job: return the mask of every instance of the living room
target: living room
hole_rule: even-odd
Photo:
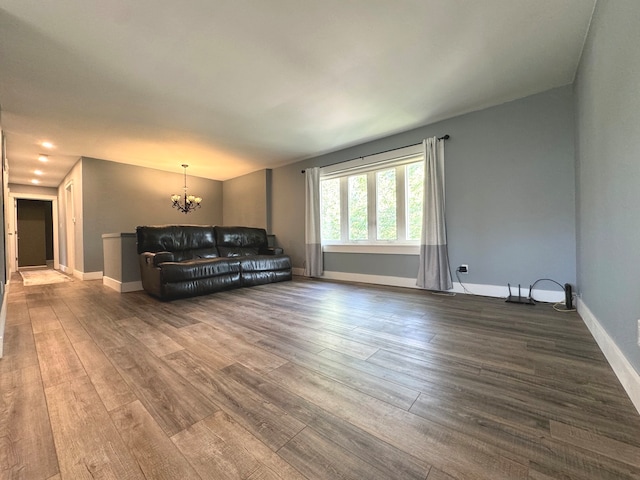
[[[419,143],[426,137],[450,135],[445,147],[448,246],[451,268],[469,264],[469,273],[454,279],[456,291],[503,297],[507,284],[529,286],[538,279],[551,278],[575,287],[578,311],[635,407],[640,411],[640,349],[638,341],[640,310],[636,279],[631,267],[640,261],[637,245],[640,238],[637,183],[640,178],[637,132],[640,119],[635,88],[640,77],[636,23],[640,8],[634,1],[597,1],[573,80],[547,89],[433,122],[285,164],[274,161],[271,166],[223,180],[200,177],[195,167],[187,178],[189,189],[204,198],[202,208],[184,217],[171,210],[168,196],[181,188],[183,177],[178,165],[174,172],[90,157],[80,153],[57,187],[40,187],[12,182],[11,141],[10,110],[4,97],[2,127],[6,133],[9,162],[8,190],[12,195],[56,198],[59,214],[59,266],[81,279],[90,280],[102,277],[102,233],[132,232],[137,225],[187,222],[195,224],[256,226],[274,234],[278,245],[289,254],[298,275],[304,269],[304,177],[300,171],[315,166],[322,167]],[[339,250],[324,253],[326,278],[340,281],[384,284],[396,287],[413,287],[417,271],[416,254],[351,253]],[[565,297],[550,283],[542,283],[533,294]],[[73,213],[67,212],[66,190],[69,185],[74,186]],[[74,230],[74,249],[68,250],[67,234]]]

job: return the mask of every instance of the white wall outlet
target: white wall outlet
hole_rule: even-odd
[[[463,264],[458,267],[458,272],[465,274],[468,274],[469,272],[469,268],[467,264]]]

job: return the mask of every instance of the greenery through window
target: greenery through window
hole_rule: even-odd
[[[397,240],[397,212],[396,189],[396,181],[395,168],[376,172],[376,187],[377,199],[376,203],[377,235],[378,240]]]
[[[407,233],[408,240],[420,240],[421,233],[423,210],[422,212],[423,201],[424,167],[422,163],[415,163],[406,166],[407,199],[407,222],[408,226]]]
[[[368,236],[367,191],[367,179],[366,175],[348,176],[348,201],[349,223],[349,241],[367,240]]]
[[[320,185],[321,205],[321,232],[323,244],[415,244],[420,238],[422,223],[422,212],[424,169],[422,161],[416,161],[416,156],[411,159],[371,168],[361,167],[353,173],[333,174],[321,179]]]
[[[341,237],[341,230],[340,223],[341,219],[340,210],[340,179],[335,179],[327,180],[320,182],[321,192],[321,227],[322,237],[324,240],[339,241]]]

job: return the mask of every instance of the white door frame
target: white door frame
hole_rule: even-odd
[[[65,243],[66,253],[66,265],[62,267],[64,272],[75,276],[75,232],[76,219],[75,208],[75,190],[73,178],[64,185],[65,232],[66,244]]]
[[[59,258],[58,216],[58,197],[54,195],[28,194],[24,193],[8,193],[13,202],[13,207],[9,216],[9,230],[7,233],[9,241],[8,244],[10,256],[9,257],[9,273],[18,272],[18,247],[17,224],[17,199],[52,201],[53,244],[54,258],[54,269],[60,269]]]

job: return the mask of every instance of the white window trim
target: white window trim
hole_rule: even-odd
[[[341,221],[341,238],[347,240],[333,241],[323,240],[323,251],[330,253],[366,253],[419,255],[419,240],[406,240],[406,221],[407,209],[406,200],[406,185],[405,169],[398,169],[398,167],[423,160],[423,149],[422,144],[392,150],[386,152],[328,166],[320,169],[320,181],[335,178],[341,178],[340,186],[341,208],[340,214],[342,219],[348,218],[348,201],[347,176],[368,173],[368,184],[377,171],[387,169],[396,168],[397,186],[396,192],[397,198],[397,220],[398,240],[371,240],[377,237],[377,227],[375,222],[376,212],[369,213],[368,232],[369,240],[349,241],[348,221]],[[370,195],[376,195],[374,178],[373,189],[370,184],[368,190]],[[375,202],[369,202],[368,208],[375,210]]]
[[[323,252],[328,253],[362,253],[408,255],[419,255],[419,244],[396,244],[387,245],[377,244],[376,245],[370,244],[323,244]]]
[[[412,163],[416,161],[415,156],[423,156],[423,147],[421,143],[417,145],[401,148],[390,151],[368,156],[362,157],[352,160],[320,168],[320,179],[327,179],[336,176],[340,176],[348,174],[356,174],[359,169],[368,171],[374,169],[383,168],[385,163],[396,166],[405,163]]]

